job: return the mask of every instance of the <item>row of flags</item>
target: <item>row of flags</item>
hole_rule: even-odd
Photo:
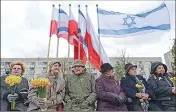
[[[100,70],[100,67],[102,63],[109,63],[110,61],[100,41],[100,37],[116,37],[114,38],[122,37],[138,35],[160,30],[169,30],[171,26],[170,25],[169,11],[168,10],[165,3],[162,3],[157,7],[153,9],[145,11],[141,13],[135,14],[128,14],[117,12],[111,11],[107,11],[98,7],[98,4],[97,6],[97,10],[98,30],[99,38],[95,31],[87,10],[87,5],[86,8],[86,16],[84,15],[80,9],[80,6],[78,6],[78,23],[75,19],[73,14],[71,10],[71,4],[69,7],[69,15],[62,9],[61,9],[59,5],[59,9],[58,9],[53,6],[52,17],[50,29],[50,37],[54,34],[56,34],[60,39],[60,37],[64,38],[69,41],[67,42],[70,44],[74,46],[74,59],[79,59],[86,63],[87,55],[90,63],[94,67],[98,70]]]
[[[70,4],[69,11],[69,17],[67,14],[64,10],[59,7],[59,9],[58,9],[53,6],[52,17],[50,28],[50,37],[54,34],[56,34],[59,39],[60,37],[65,38],[68,42],[68,43],[74,46],[74,60],[77,59],[78,59],[82,60],[85,65],[86,63],[86,59],[87,59],[86,55],[88,55],[88,59],[92,66],[99,70],[102,63],[108,63],[110,62],[109,58],[105,52],[103,47],[100,42],[90,19],[88,12],[86,10],[86,16],[84,16],[84,15],[80,9],[78,9],[79,14],[78,19],[78,23],[75,19],[73,14],[71,10],[71,6]]]

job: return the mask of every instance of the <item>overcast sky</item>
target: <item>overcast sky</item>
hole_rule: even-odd
[[[48,44],[49,38],[49,32],[51,16],[52,8],[53,3],[58,9],[58,4],[61,4],[61,8],[65,10],[68,14],[69,8],[69,4],[72,4],[72,11],[76,19],[78,19],[78,4],[80,4],[83,12],[85,15],[85,5],[88,4],[88,12],[93,23],[95,29],[97,29],[97,23],[96,4],[98,4],[100,8],[111,11],[116,11],[118,12],[135,14],[138,13],[155,8],[163,2],[161,1],[101,1],[71,1],[73,2],[67,1],[1,1],[1,57],[4,58],[38,58],[38,57],[42,58],[47,57]],[[168,8],[170,14],[171,26],[171,30],[163,32],[164,31],[159,31],[151,33],[141,35],[122,38],[108,38],[102,37],[101,41],[104,47],[105,51],[109,57],[114,57],[119,56],[118,50],[122,50],[126,49],[126,53],[131,57],[163,57],[163,54],[169,51],[171,46],[173,45],[173,40],[175,37],[175,1],[165,1]],[[61,37],[59,45],[59,57],[67,57],[68,50],[67,49],[67,41]],[[57,40],[56,36],[52,36],[51,44],[50,57],[56,57],[56,50]],[[71,46],[70,54],[73,58],[73,46]]]

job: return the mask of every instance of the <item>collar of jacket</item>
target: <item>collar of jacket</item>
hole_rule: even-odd
[[[126,77],[128,77],[132,80],[136,82],[135,76],[137,77],[137,75],[134,76],[132,75],[127,74],[129,75],[126,75]]]
[[[48,76],[49,79],[57,79],[59,74],[54,75],[54,74],[49,73]]]
[[[106,80],[106,81],[111,82],[116,82],[114,75],[110,76],[107,76],[103,74],[100,76]]]
[[[8,74],[7,76],[14,75],[12,74]],[[16,75],[22,77],[22,73],[21,75]]]
[[[84,68],[84,69],[81,73],[77,74],[76,74],[73,72],[74,75],[78,76],[82,75],[86,73],[86,68]]]
[[[153,74],[157,77],[169,76],[167,75],[169,74],[163,73],[164,74],[159,73],[157,73]]]

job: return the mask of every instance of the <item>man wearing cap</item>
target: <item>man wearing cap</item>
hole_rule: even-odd
[[[149,88],[148,85],[147,81],[144,79],[142,75],[137,75],[136,71],[137,65],[134,65],[130,63],[129,63],[125,65],[125,70],[126,72],[124,77],[122,77],[121,82],[121,86],[127,97],[132,99],[132,102],[128,104],[128,110],[133,111],[148,111],[149,107],[149,99],[148,101],[149,98],[154,99],[155,97],[153,92],[152,89]],[[160,111],[161,109],[154,104],[152,103],[150,103],[151,104],[150,106],[153,111]],[[137,84],[142,86],[142,91],[138,91],[140,90],[136,87],[136,83]],[[142,103],[140,102],[143,102],[143,105],[141,105]]]
[[[65,90],[66,90],[65,95],[65,99],[66,105],[65,103],[64,110],[67,111],[94,111],[95,109],[95,104],[94,104],[96,100],[95,85],[95,79],[93,75],[86,72],[86,70],[85,66],[82,61],[78,60],[75,60],[72,67],[73,68],[72,71],[73,74],[69,75],[67,78]]]
[[[58,107],[63,106],[63,100],[65,92],[65,82],[63,78],[62,70],[61,69],[61,65],[59,61],[51,61],[49,65],[49,70],[48,74],[39,74],[41,75],[37,77],[42,77],[49,78],[51,84],[52,85],[47,88],[47,101],[45,101],[37,96],[37,92],[36,88],[31,87],[29,93],[28,97],[30,102],[29,106],[28,111],[32,111],[39,110],[45,108],[47,108],[47,111],[54,111],[58,110],[58,108]],[[59,110],[63,110],[61,109],[59,109]]]
[[[96,91],[98,100],[97,103],[97,111],[127,111],[127,108],[125,104],[124,103],[126,99],[126,97],[122,89],[119,84],[119,81],[115,80],[114,76],[113,67],[108,63],[103,63],[101,67],[101,71],[99,71],[103,74],[97,79],[96,80]]]

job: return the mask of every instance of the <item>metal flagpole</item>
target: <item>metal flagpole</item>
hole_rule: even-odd
[[[99,26],[99,21],[98,8],[98,4],[96,5],[97,9],[97,17],[98,29],[98,35],[99,45],[99,49],[100,61],[100,66],[102,64],[101,61],[101,46],[100,41],[101,43],[100,39]]]
[[[57,35],[57,49],[56,58],[58,58],[59,52],[59,37]],[[60,28],[60,14],[59,12],[58,21],[58,28]],[[60,11],[60,6],[61,6],[59,3],[59,9]],[[59,34],[59,31],[58,32]]]
[[[68,70],[67,75],[69,74],[70,68],[69,70],[70,65],[69,60],[70,62],[70,37],[68,33]],[[71,13],[71,4],[69,4],[69,17]]]
[[[89,38],[88,41],[88,58],[87,58],[89,66],[89,74],[91,70],[90,69],[90,62],[89,49]],[[88,14],[87,7],[89,6],[85,5],[86,9],[86,19],[87,17],[87,12]],[[86,30],[87,28],[87,21],[86,23]]]
[[[82,35],[78,35],[78,41],[79,39],[78,44],[78,58],[80,61],[80,44],[81,40],[81,36]],[[80,21],[79,15],[80,5],[78,5],[78,18],[79,20],[77,21]],[[78,24],[78,29],[79,29],[79,22]],[[79,30],[78,30],[78,34],[79,34]]]
[[[48,72],[48,68],[49,58],[49,54],[51,41],[51,36],[49,39],[48,48],[47,61],[46,72]],[[52,17],[53,15],[53,10],[52,11]],[[55,7],[53,3],[53,8]]]

